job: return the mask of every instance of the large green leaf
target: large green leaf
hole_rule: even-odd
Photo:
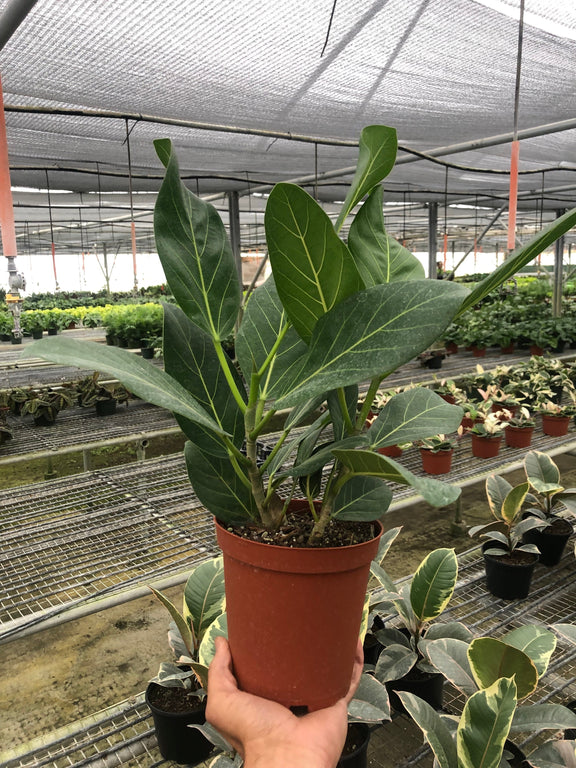
[[[576,742],[573,740],[550,740],[529,754],[529,764],[535,768],[576,768]]]
[[[425,271],[420,261],[385,230],[383,210],[383,190],[381,186],[376,186],[351,223],[348,239],[348,246],[355,258],[358,270],[366,287],[398,280],[413,280],[425,278]]]
[[[225,597],[224,574],[222,558],[218,557],[205,562],[196,567],[187,580],[184,593],[184,602],[187,613],[190,617],[198,642],[202,641],[204,634],[212,622],[223,612]]]
[[[229,434],[237,447],[241,446],[244,436],[244,424],[243,415],[231,392],[210,336],[191,321],[177,306],[166,304],[164,310],[164,370],[186,389],[213,417],[216,422]],[[206,452],[215,455],[226,456],[226,448],[213,432],[177,414],[176,418],[184,434]],[[229,365],[230,376],[235,382],[238,389],[245,401],[244,383],[233,365]]]
[[[571,728],[576,728],[576,714],[566,707],[561,705],[553,704],[531,704],[518,707],[515,714],[511,730],[516,732],[531,733],[536,733],[542,730],[550,729],[557,730]]]
[[[214,621],[210,625],[208,629],[205,633],[199,649],[199,662],[209,668],[215,652],[215,638],[220,636],[228,638],[227,618],[227,614],[223,613]]]
[[[383,649],[378,658],[374,672],[376,678],[382,683],[399,679],[406,675],[418,660],[416,653],[406,646],[398,644],[394,644],[388,646]]]
[[[352,722],[379,722],[390,719],[390,709],[388,695],[386,687],[372,676],[368,674],[362,674],[360,680],[358,687],[352,700],[348,705],[348,715]]]
[[[269,278],[265,283],[254,291],[249,300],[236,336],[235,347],[237,357],[246,381],[250,381],[252,373],[261,369],[269,358],[281,334],[282,338],[276,349],[276,353],[270,360],[260,385],[262,398],[274,398],[289,390],[298,360],[306,356],[308,347],[289,324],[286,313],[280,301],[273,279]]]
[[[511,484],[501,476],[492,474],[486,480],[486,495],[490,509],[494,517],[498,520],[503,520],[503,516],[502,512],[505,500],[507,496],[513,488]],[[482,528],[484,526],[479,526],[478,529]]]
[[[333,390],[327,394],[327,402],[332,421],[334,440],[340,440],[347,436],[348,432],[347,425],[337,390]],[[345,408],[351,423],[355,424],[358,399],[358,387],[356,383],[343,389],[344,394]]]
[[[452,638],[443,638],[427,642],[425,647],[426,653],[433,665],[457,688],[468,697],[478,690],[473,678],[467,654],[468,642]]]
[[[174,379],[163,371],[147,361],[125,350],[90,342],[58,337],[53,337],[38,341],[30,345],[22,356],[26,357],[35,356],[61,364],[108,373],[116,378],[141,399],[179,414],[219,434],[226,433],[198,403],[187,390]]]
[[[545,674],[551,657],[556,647],[556,638],[551,631],[536,625],[526,625],[513,630],[507,633],[500,639],[507,644],[519,649],[529,656],[536,667],[539,677]]]
[[[234,328],[241,302],[241,289],[237,268],[224,226],[215,208],[190,192],[180,180],[178,162],[170,140],[161,139],[154,142],[157,153],[166,169],[165,176],[158,194],[154,212],[154,226],[156,245],[168,284],[180,307],[189,318],[217,340],[223,340]]]
[[[336,224],[336,232],[340,230],[347,216],[355,205],[391,172],[396,159],[397,147],[397,134],[395,129],[385,126],[373,125],[364,127],[361,133],[359,143],[359,157],[354,177]]]
[[[234,470],[230,460],[214,456],[207,456],[198,446],[187,440],[185,447],[185,454],[188,476],[195,492],[202,504],[219,520],[225,523],[241,522],[250,519],[258,519],[257,506],[251,492],[242,482]]]
[[[402,530],[402,526],[398,526],[382,533],[379,544],[378,550],[373,562],[380,566],[389,551],[391,546]]]
[[[429,704],[413,694],[399,690],[398,695],[407,712],[421,729],[424,736],[432,750],[440,768],[458,768],[458,764],[456,744],[445,722]]]
[[[415,615],[420,622],[430,621],[438,617],[444,609],[452,596],[456,583],[458,571],[457,559],[453,549],[439,548],[428,554],[420,564],[412,579],[410,593],[410,602]]]
[[[516,687],[513,680],[503,678],[494,682],[491,686],[472,695],[465,704],[457,732],[457,748],[460,768],[498,768],[505,742],[509,732],[516,705]]]
[[[356,474],[378,477],[388,481],[410,486],[423,496],[426,501],[435,507],[442,507],[452,503],[459,497],[462,489],[427,477],[420,477],[415,475],[394,460],[371,451],[361,450],[336,450],[332,451],[335,457]]]
[[[494,638],[488,637],[481,637],[472,641],[468,650],[468,656],[474,678],[480,688],[487,688],[501,677],[514,678],[516,683],[518,699],[522,699],[531,694],[536,688],[538,681],[538,675],[536,667],[530,658],[522,651]]]
[[[504,501],[502,509],[502,516],[508,524],[512,524],[513,522],[519,514],[529,489],[529,483],[525,482],[515,487],[509,492]]]
[[[467,289],[457,284],[445,281],[423,280],[374,286],[346,299],[320,318],[312,334],[307,361],[299,375],[292,391],[276,402],[278,407],[291,406],[329,390],[366,380],[391,372],[429,346],[445,329],[450,322]]]
[[[540,231],[532,240],[516,249],[507,260],[486,278],[478,284],[468,297],[463,302],[458,315],[460,315],[468,309],[472,307],[511,277],[522,267],[526,265],[564,234],[576,225],[576,208],[573,208]]]
[[[309,442],[313,439],[314,435],[309,435],[307,439],[301,442],[298,453],[298,458],[293,467],[286,471],[286,475],[299,477],[311,474],[333,459],[335,450],[344,449],[351,450],[357,447],[366,445],[366,439],[365,435],[354,435],[335,442],[327,442],[318,447],[318,450],[311,450],[307,453],[310,447]]]
[[[374,477],[354,477],[344,484],[334,500],[333,517],[341,520],[360,521],[370,521],[378,519],[387,511],[392,499],[392,491],[384,481]]]
[[[295,329],[304,341],[308,342],[317,320],[343,299],[355,293],[364,287],[352,256],[344,242],[338,237],[328,216],[310,195],[294,184],[280,183],[273,188],[266,205],[265,224],[270,263],[279,296]]]
[[[414,441],[443,433],[449,433],[457,430],[462,420],[463,411],[460,407],[449,404],[426,387],[418,387],[398,394],[391,398],[372,423],[366,434],[371,447],[375,448]]]
[[[548,454],[537,451],[531,451],[526,455],[524,463],[527,478],[529,482],[536,491],[540,493],[547,493],[556,491],[561,489],[559,469]]]

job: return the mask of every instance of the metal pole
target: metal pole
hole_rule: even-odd
[[[231,246],[238,272],[240,282],[242,285],[242,268],[241,257],[240,226],[239,195],[238,191],[231,191],[227,193],[228,197],[229,223],[230,240]]]
[[[490,221],[485,227],[472,245],[467,250],[464,255],[454,267],[451,273],[451,277],[453,277],[456,271],[461,265],[474,248],[476,246],[480,244],[483,238],[507,207],[507,203],[499,209]]]
[[[128,120],[126,120],[126,140],[127,148],[128,170],[129,194],[129,198],[131,222],[131,238],[133,265],[133,280],[134,278],[133,291],[135,295],[138,289],[137,270],[136,237],[134,216],[133,199],[132,172],[130,140],[130,132],[128,126]]]
[[[552,305],[552,313],[554,317],[561,317],[562,311],[563,268],[564,238],[563,235],[554,242],[554,279]],[[556,211],[557,219],[565,213],[565,209],[560,209]]]
[[[103,251],[104,273],[106,285],[106,289],[108,296],[110,293],[110,282],[108,266],[107,250],[107,246],[106,242],[102,242]]]
[[[428,260],[428,273],[430,278],[435,279],[437,276],[437,237],[438,215],[438,202],[433,202],[428,204],[428,249],[429,253]]]
[[[6,6],[0,18],[0,50],[2,50],[8,41],[36,3],[38,0],[10,0]]]

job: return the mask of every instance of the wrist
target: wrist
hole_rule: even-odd
[[[313,750],[297,746],[293,744],[281,743],[281,744],[247,747],[245,753],[244,768],[334,768],[335,764],[329,761],[326,757]]]

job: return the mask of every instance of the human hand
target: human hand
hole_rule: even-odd
[[[346,696],[331,706],[299,717],[281,704],[239,690],[237,683],[232,671],[232,660],[228,643],[225,638],[217,637],[215,654],[209,669],[206,718],[244,758],[246,768],[287,768],[295,765],[301,768],[333,768],[340,758],[347,732],[347,705],[355,693],[363,667],[362,643],[359,639],[349,691]]]

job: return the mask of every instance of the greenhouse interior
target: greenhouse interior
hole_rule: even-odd
[[[0,287],[0,760],[2,768],[154,768],[161,766],[307,768],[576,768],[576,137],[576,4],[571,0],[293,0],[284,1],[0,0],[0,238],[4,261]]]

